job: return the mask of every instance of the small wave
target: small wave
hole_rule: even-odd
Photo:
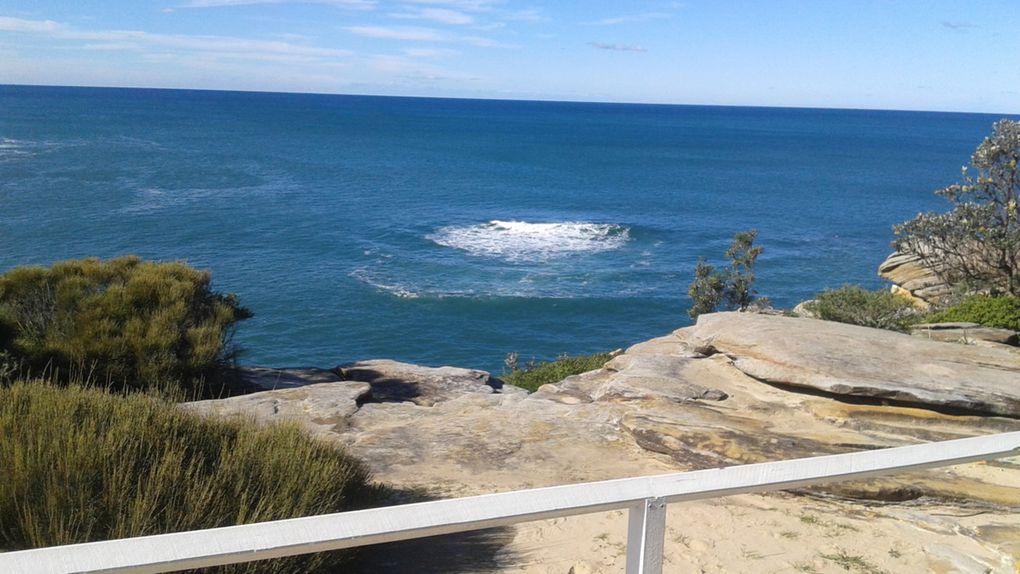
[[[350,276],[378,290],[403,299],[416,299],[420,297],[419,293],[403,285],[382,281],[368,273],[362,269],[350,272]]]
[[[587,253],[595,253],[618,249],[629,240],[629,228],[621,225],[578,222],[535,223],[520,221],[506,221],[494,220],[487,223],[463,226],[449,226],[441,228],[425,237],[439,245],[463,250],[472,255],[499,258],[513,262],[545,261],[549,259]]]

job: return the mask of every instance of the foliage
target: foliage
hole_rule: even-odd
[[[973,291],[984,291],[1020,296],[1020,179],[1020,122],[1004,119],[994,124],[992,133],[978,147],[970,159],[978,175],[971,176],[967,167],[963,168],[962,181],[935,192],[953,203],[953,209],[947,213],[922,213],[912,220],[894,227],[894,247],[901,252],[916,254],[930,269],[951,286],[963,285]]]
[[[507,383],[533,392],[545,384],[557,383],[567,377],[602,368],[615,355],[611,353],[597,353],[592,355],[566,356],[561,356],[556,361],[539,363],[529,362],[524,369],[514,371],[501,377]]]
[[[754,288],[754,268],[757,258],[763,251],[762,247],[752,245],[758,231],[754,229],[737,233],[725,255],[730,261],[730,269],[718,270],[701,258],[696,265],[694,281],[688,286],[688,293],[693,303],[688,313],[691,318],[696,318],[701,314],[715,312],[722,304],[725,309],[745,311],[754,305],[767,305],[767,298],[757,298],[757,292]]]
[[[170,392],[183,386],[190,391],[232,358],[234,351],[229,341],[235,323],[252,315],[238,304],[236,296],[217,293],[210,288],[210,273],[193,269],[182,262],[144,262],[136,257],[123,257],[104,261],[94,258],[56,263],[51,268],[31,267],[15,268],[0,276],[0,347],[23,366],[25,371],[59,373],[65,381],[78,374],[116,388]]]
[[[925,317],[925,322],[966,322],[977,323],[983,326],[1009,329],[1020,332],[1020,297],[979,295],[974,295],[953,306]]]
[[[225,526],[351,510],[373,501],[376,492],[363,465],[333,445],[313,439],[295,426],[258,427],[250,421],[215,419],[188,413],[168,402],[140,394],[125,397],[75,386],[61,388],[42,382],[18,382],[0,390],[0,466],[5,471],[0,483],[0,548],[12,550]],[[342,553],[324,553],[223,568],[229,572],[303,572],[324,569],[346,559]]]
[[[917,311],[908,299],[895,295],[887,290],[869,291],[859,286],[845,285],[837,289],[826,290],[816,296],[814,301],[806,305],[807,309],[817,315],[820,319],[889,330],[902,331],[909,330],[910,325],[918,321]]]

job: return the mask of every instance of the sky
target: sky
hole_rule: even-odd
[[[921,110],[1020,113],[1020,0],[632,0],[627,2],[591,0],[0,0],[0,84],[148,87],[512,99]]]

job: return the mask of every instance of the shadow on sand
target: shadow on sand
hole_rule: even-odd
[[[396,574],[459,574],[496,572],[515,562],[513,553],[508,547],[515,535],[513,527],[499,527],[361,547],[352,562],[342,571],[346,573],[369,574],[389,573]],[[386,488],[386,498],[389,504],[404,504],[437,500],[441,498],[418,490],[406,490]]]

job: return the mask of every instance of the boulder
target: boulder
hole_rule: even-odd
[[[412,402],[421,406],[431,406],[439,402],[467,393],[527,393],[522,389],[504,384],[501,380],[491,377],[488,372],[447,366],[435,368],[382,359],[357,362],[337,367],[336,372],[342,380],[366,382],[370,384],[371,392],[367,400],[374,402]]]
[[[678,330],[675,334],[689,345],[710,343],[721,352],[731,356],[736,367],[751,377],[773,384],[806,388],[841,396],[870,398],[941,409],[1020,417],[1020,362],[1011,350],[962,345],[951,349],[941,342],[924,340],[904,334],[828,321],[738,313],[716,313],[701,316],[695,326]]]
[[[951,294],[951,288],[926,264],[916,254],[895,252],[887,257],[879,266],[878,275],[894,283],[894,293],[911,297],[919,301],[924,308],[933,303]]]

